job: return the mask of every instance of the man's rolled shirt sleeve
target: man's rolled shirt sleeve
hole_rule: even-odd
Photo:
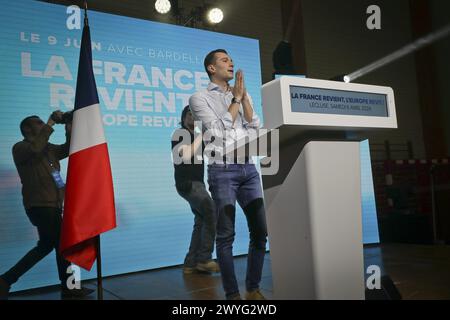
[[[256,113],[254,109],[254,106],[253,101],[250,95],[247,93],[248,98],[253,111],[253,114],[251,122],[248,122],[245,118],[243,108],[243,106],[240,107],[242,114],[242,119],[243,125],[245,128],[249,128],[256,129],[260,128],[260,119],[258,115]]]

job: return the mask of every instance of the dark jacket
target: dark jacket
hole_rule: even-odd
[[[64,188],[58,189],[54,180],[51,174],[52,170],[51,163],[56,170],[60,171],[60,165],[59,160],[66,158],[69,154],[70,140],[70,135],[66,134],[66,143],[61,145],[55,145],[48,142],[50,136],[54,130],[46,124],[41,130],[37,137],[32,141],[25,139],[15,144],[12,149],[13,158],[22,183],[22,187],[23,203],[26,209],[33,207],[52,207],[61,208],[64,197]]]

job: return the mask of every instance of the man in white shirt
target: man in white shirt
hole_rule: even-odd
[[[246,281],[246,299],[261,300],[265,299],[259,289],[266,248],[267,236],[267,231],[261,184],[259,175],[254,164],[249,161],[249,157],[238,157],[225,152],[225,146],[229,146],[250,135],[260,127],[260,119],[254,111],[251,98],[245,88],[243,71],[236,71],[235,86],[231,87],[228,82],[234,78],[234,63],[226,51],[222,49],[211,51],[205,58],[204,65],[211,81],[206,90],[195,93],[190,99],[189,104],[195,120],[201,121],[205,134],[207,147],[213,145],[214,155],[209,157],[208,174],[208,184],[218,212],[216,244],[216,250],[224,288],[227,299],[240,299],[240,295],[234,269],[232,248],[235,232],[235,207],[236,199],[245,213],[250,233],[250,242],[248,255]]]

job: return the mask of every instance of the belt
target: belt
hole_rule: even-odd
[[[250,157],[246,156],[243,158],[239,159],[240,161],[238,162],[238,158],[235,156],[232,160],[231,158],[231,163],[236,164],[240,164],[245,163],[245,164],[249,163],[249,158]],[[227,159],[224,155],[223,160],[223,162],[226,163],[230,163],[230,159]],[[244,161],[244,162],[242,161],[243,159]]]

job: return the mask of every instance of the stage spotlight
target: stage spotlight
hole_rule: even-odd
[[[347,74],[346,77],[345,75],[343,79],[345,83],[350,83],[351,79]]]
[[[165,14],[169,12],[171,8],[171,4],[169,0],[157,0],[155,3],[155,8],[157,11],[157,12],[161,14]]]
[[[218,8],[214,8],[210,10],[207,15],[208,19],[211,23],[216,24],[220,23],[223,19],[224,15],[222,10]]]

